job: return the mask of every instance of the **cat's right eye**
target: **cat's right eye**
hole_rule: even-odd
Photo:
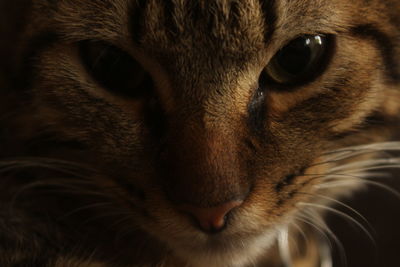
[[[151,93],[153,86],[152,80],[150,76],[137,61],[132,58],[129,54],[114,46],[104,42],[98,41],[84,41],[80,43],[80,53],[84,66],[90,74],[101,86],[110,91],[121,96],[133,98],[139,98],[147,95]]]

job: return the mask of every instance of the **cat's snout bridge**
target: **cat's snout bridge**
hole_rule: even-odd
[[[166,195],[175,209],[194,219],[195,223],[203,232],[214,233],[222,231],[225,227],[233,210],[241,205],[250,193],[252,182],[252,177],[248,171],[247,156],[241,149],[239,137],[233,130],[234,126],[230,128],[215,124],[205,127],[199,119],[194,118],[188,121],[176,121],[173,128],[169,133],[164,154],[160,161],[159,177]]]

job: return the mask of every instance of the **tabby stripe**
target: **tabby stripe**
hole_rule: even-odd
[[[297,177],[302,176],[304,175],[307,168],[308,167],[303,167],[299,170],[296,170],[295,172],[285,176],[284,178],[275,185],[275,191],[278,193],[282,191],[285,187],[292,185]]]
[[[277,16],[276,4],[275,0],[259,0],[262,11],[265,21],[265,25],[266,29],[265,34],[265,43],[268,43],[269,41],[272,37],[275,31],[276,26]]]
[[[360,124],[355,129],[345,130],[342,132],[335,133],[331,138],[330,136],[330,141],[335,141],[347,138],[347,137],[355,135],[359,133],[378,128],[378,127],[381,129],[391,127],[397,125],[397,120],[395,120],[391,121],[391,119],[386,117],[379,111],[373,111],[370,115],[366,116]]]
[[[362,24],[364,25],[359,25],[351,29],[351,33],[356,36],[367,39],[374,42],[376,47],[380,52],[383,59],[386,69],[386,74],[391,81],[396,83],[400,82],[400,66],[398,62],[395,58],[395,51],[393,42],[391,37],[381,31],[375,26],[371,24]]]
[[[129,29],[134,43],[139,44],[141,40],[142,36],[142,32],[144,12],[146,8],[147,4],[147,0],[136,0],[131,12],[130,19],[130,26],[129,24],[130,29]]]
[[[164,6],[164,10],[165,26],[168,27],[168,32],[167,30],[168,36],[169,34],[171,38],[175,38],[179,33],[179,30],[174,20],[175,6],[175,5],[172,0],[164,0],[163,2]]]
[[[359,129],[353,129],[349,130],[346,130],[342,132],[336,133],[331,137],[329,137],[329,141],[339,141],[348,137],[350,137],[356,135],[358,132],[359,134]]]
[[[28,42],[27,46],[27,50],[22,53],[22,59],[23,61],[19,71],[17,73],[18,77],[14,77],[15,84],[14,88],[17,88],[25,90],[30,88],[34,79],[36,76],[35,68],[36,60],[37,56],[47,49],[59,40],[59,36],[53,32],[43,32],[36,35]]]

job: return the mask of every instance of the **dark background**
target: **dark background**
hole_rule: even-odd
[[[370,231],[375,240],[375,245],[368,237],[365,233],[352,223],[350,223],[336,215],[332,215],[328,217],[329,224],[332,230],[337,236],[343,244],[346,253],[347,263],[347,267],[395,267],[400,266],[400,198],[393,194],[383,189],[373,186],[369,186],[368,189],[357,193],[351,198],[343,201],[362,214],[369,222],[373,229],[367,227],[369,226],[359,218],[355,217]],[[393,177],[384,180],[380,179],[376,181],[383,182],[383,183],[400,192],[400,171],[393,172]],[[334,267],[343,267],[337,248],[334,254]],[[352,214],[348,210],[337,207],[348,214]]]

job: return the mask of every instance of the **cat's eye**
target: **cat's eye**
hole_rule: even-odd
[[[331,39],[329,36],[321,35],[304,35],[293,40],[277,52],[263,72],[262,76],[268,80],[281,85],[296,85],[305,84],[321,74],[328,61],[331,51]]]
[[[112,92],[121,96],[135,98],[146,96],[152,91],[153,85],[152,80],[150,76],[137,61],[132,58],[129,54],[114,46],[100,41],[85,41],[80,43],[80,53],[83,63],[88,71],[97,82],[103,87]]]

